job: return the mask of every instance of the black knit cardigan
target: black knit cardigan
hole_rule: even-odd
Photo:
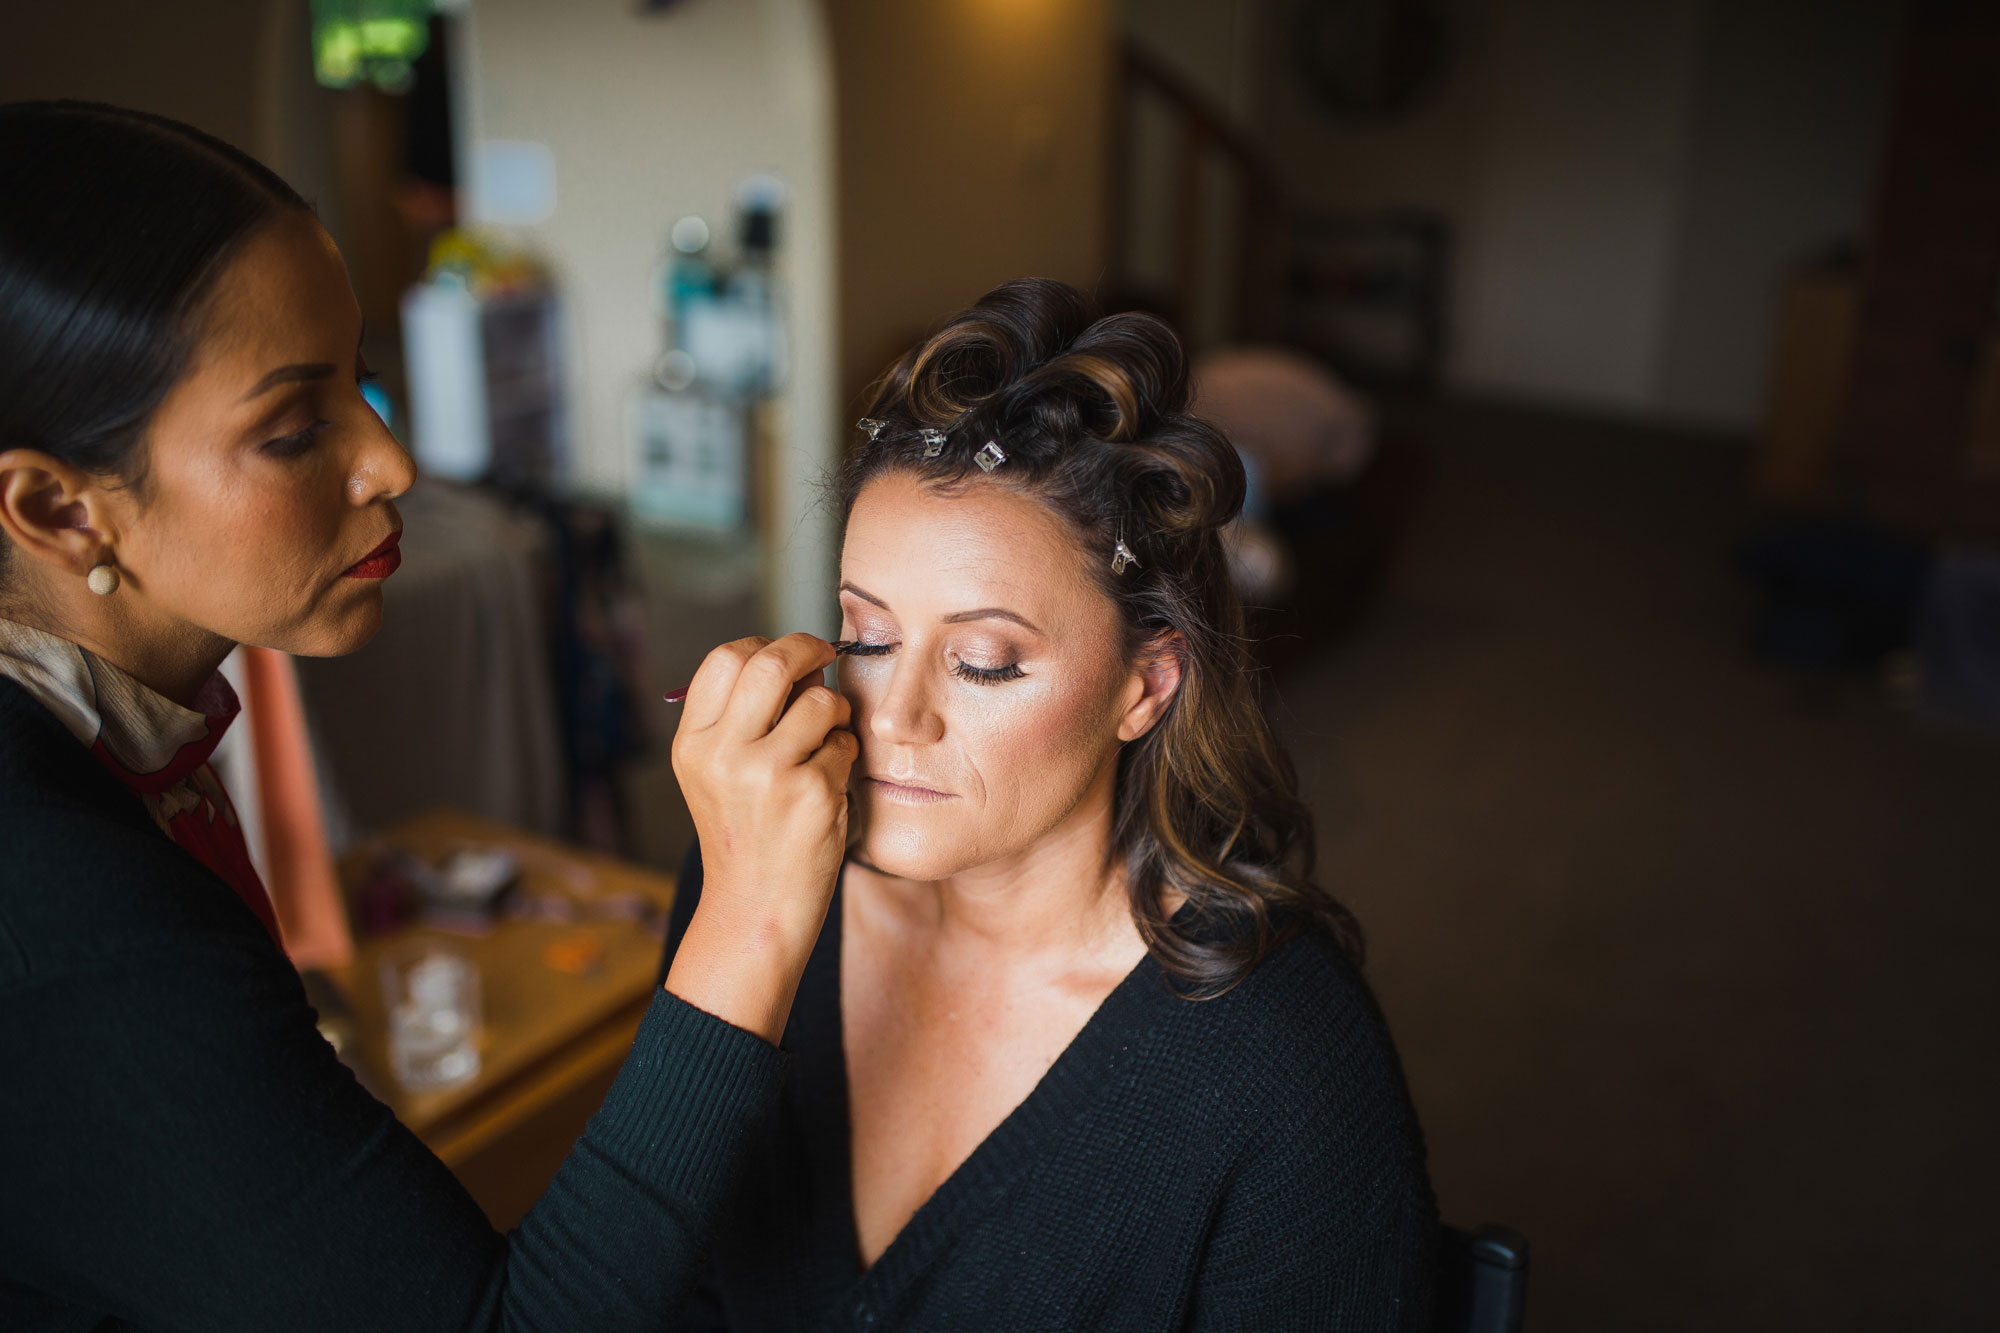
[[[1286,944],[1219,999],[1183,999],[1148,957],[1114,990],[1029,1096],[927,1201],[871,1268],[862,1271],[853,1216],[847,1088],[840,1019],[840,903],[837,897],[797,996],[784,1044],[793,1061],[777,1113],[761,1136],[714,1248],[712,1269],[677,1326],[777,1332],[787,1330],[1416,1330],[1430,1327],[1438,1248],[1437,1217],[1417,1122],[1383,1017],[1362,977],[1331,942],[1309,935]],[[700,892],[698,850],[684,865],[668,955]]]
[[[160,833],[140,805],[58,721],[13,682],[0,678],[0,1329],[17,1330],[132,1328],[225,1331],[661,1330],[680,1303],[751,1130],[774,1102],[786,1062],[775,1047],[662,993],[654,999],[615,1087],[547,1192],[515,1232],[499,1236],[445,1167],[347,1072],[321,1037],[298,976],[231,888]]]

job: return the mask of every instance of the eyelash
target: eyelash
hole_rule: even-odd
[[[270,441],[264,447],[269,452],[284,459],[299,456],[308,450],[322,431],[331,426],[332,422],[322,419],[293,434]]]
[[[333,423],[320,418],[299,432],[270,441],[264,446],[267,451],[279,457],[288,458],[303,455],[315,441],[320,433]],[[356,371],[356,386],[373,382],[379,379],[379,373],[362,363]]]
[[[974,683],[991,685],[1018,679],[1025,674],[1017,664],[1011,663],[999,668],[978,668],[959,660],[952,665],[953,673],[966,680]]]
[[[953,674],[969,682],[985,685],[998,684],[1022,678],[1025,674],[1016,662],[997,668],[976,667],[958,660],[952,667]],[[847,651],[849,656],[874,657],[885,655],[894,650],[895,644],[879,644],[857,643]]]

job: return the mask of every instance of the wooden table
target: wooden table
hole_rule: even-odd
[[[417,927],[358,943],[355,963],[332,977],[354,1010],[354,1064],[370,1086],[457,1175],[499,1228],[512,1227],[538,1197],[609,1088],[651,999],[662,945],[655,932],[631,920],[501,920],[480,937]],[[406,1091],[390,1077],[379,961],[387,946],[424,936],[448,940],[479,965],[482,989],[481,1072],[461,1087],[427,1092]],[[502,847],[516,854],[522,869],[522,893],[559,895],[583,906],[617,895],[638,895],[665,910],[673,903],[674,878],[455,811],[433,811],[396,826],[351,854],[342,865],[343,880],[353,885],[383,844],[401,848],[434,865],[461,847]],[[595,958],[584,971],[571,970],[580,958]]]

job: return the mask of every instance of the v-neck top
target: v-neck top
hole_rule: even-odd
[[[750,1155],[729,1216],[712,1249],[712,1279],[677,1327],[758,1330],[855,1329],[1160,1329],[1210,1327],[1402,1329],[1427,1327],[1438,1240],[1420,1133],[1387,1030],[1365,983],[1330,942],[1304,936],[1273,952],[1242,984],[1214,1000],[1185,999],[1150,955],[1119,982],[1030,1093],[924,1202],[871,1267],[862,1268],[852,1197],[850,1116],[841,1009],[841,896],[837,894],[796,996],[783,1043],[794,1057],[780,1105]],[[667,954],[671,954],[700,897],[699,851],[683,866]]]

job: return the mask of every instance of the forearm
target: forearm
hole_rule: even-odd
[[[141,1323],[212,1329],[660,1329],[683,1297],[751,1134],[776,1097],[785,1061],[772,1045],[664,994],[656,998],[613,1090],[543,1197],[512,1236],[498,1237],[452,1176],[335,1062],[283,961],[233,951],[154,961],[148,973],[116,972],[14,990],[0,1001],[0,1065],[41,1072],[0,1101],[0,1173],[10,1184],[0,1218],[1,1273],[87,1309],[141,1312]]]
[[[781,1038],[799,981],[825,918],[824,899],[815,906],[758,903],[754,896],[732,894],[711,883],[681,938],[665,983],[666,990],[690,1005],[776,1045]]]
[[[796,988],[823,921],[847,841],[847,778],[858,749],[846,700],[815,680],[835,656],[831,645],[810,635],[794,634],[774,642],[752,638],[725,645],[709,654],[689,688],[673,749],[673,764],[700,840],[714,853],[703,902],[684,933],[665,988],[688,1003],[775,1043],[782,1034]]]
[[[745,1032],[725,1028],[671,996],[661,996],[647,1015],[639,1040],[600,1111],[549,1188],[509,1241],[506,1311],[496,1327],[634,1329],[658,1328],[683,1302],[699,1271],[711,1224],[721,1212],[747,1138],[775,1098],[785,1062],[775,1048]]]

